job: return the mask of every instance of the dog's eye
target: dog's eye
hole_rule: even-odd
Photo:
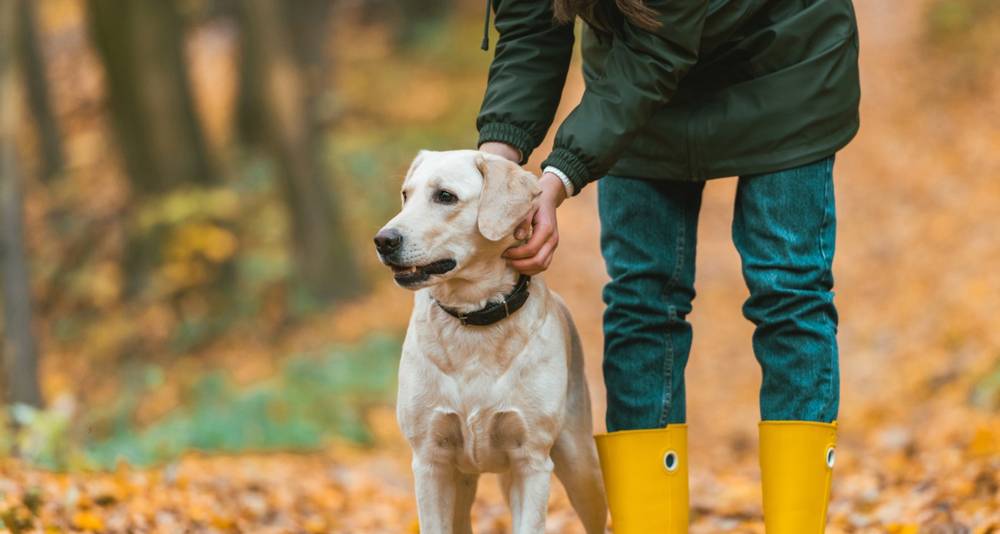
[[[444,204],[453,204],[458,201],[457,196],[450,192],[445,190],[438,190],[434,196],[434,200],[439,203]]]

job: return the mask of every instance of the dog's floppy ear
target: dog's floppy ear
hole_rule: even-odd
[[[483,184],[478,213],[478,227],[482,235],[492,241],[498,241],[511,234],[516,226],[530,211],[533,199],[540,194],[541,190],[534,175],[511,161],[498,157],[488,157],[481,154],[477,155],[476,164],[483,177]]]

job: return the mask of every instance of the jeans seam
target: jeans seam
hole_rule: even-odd
[[[824,178],[823,209],[823,214],[820,225],[819,238],[819,249],[820,255],[824,262],[824,266],[832,262],[825,253],[824,231],[827,225],[829,219],[828,208],[829,208],[831,180],[825,178],[832,173],[832,160],[828,159],[825,164],[826,170]]]
[[[666,334],[666,352],[663,365],[662,375],[664,379],[664,387],[661,396],[662,406],[658,426],[662,427],[667,426],[673,401],[672,394],[673,370],[675,354],[672,334],[668,326]],[[677,281],[681,275],[685,258],[685,249],[687,233],[687,212],[682,213],[682,222],[679,226],[678,237],[675,246],[675,255],[676,259],[674,267],[663,290],[664,298],[669,298],[670,292],[678,285]],[[673,321],[677,316],[676,306],[668,303],[668,320]]]
[[[663,366],[662,375],[664,379],[664,388],[661,396],[662,406],[658,422],[658,427],[663,427],[667,425],[669,420],[669,414],[671,410],[673,401],[672,396],[672,372],[674,356],[674,346],[671,334],[668,329],[667,335],[665,356]],[[672,317],[675,312],[673,306],[669,306],[669,313]]]
[[[825,249],[825,244],[824,235],[831,218],[829,213],[832,193],[832,181],[833,159],[831,156],[825,163],[826,173],[824,177],[823,200],[823,215],[819,231],[820,254],[824,262],[823,269],[832,269],[832,258],[828,258]],[[836,356],[837,352],[836,347],[830,347],[830,356],[827,361],[828,369],[828,378],[826,386],[826,394],[824,397],[828,403],[834,398],[834,375],[838,372],[837,365],[833,360]],[[826,420],[825,412],[818,416]],[[836,330],[833,334],[834,341],[836,338]]]

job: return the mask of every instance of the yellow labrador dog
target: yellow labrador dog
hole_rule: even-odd
[[[416,291],[413,311],[402,350],[397,409],[398,424],[413,449],[413,467],[421,533],[428,534],[471,533],[470,511],[480,473],[497,472],[513,514],[513,534],[543,533],[552,471],[561,480],[588,534],[604,533],[607,513],[597,453],[592,438],[592,419],[580,340],[564,302],[537,277],[520,276],[508,266],[500,254],[516,242],[512,234],[540,191],[535,176],[503,158],[473,150],[420,153],[412,163],[402,186],[403,209],[380,230],[374,240],[381,261],[392,269],[397,285]]]

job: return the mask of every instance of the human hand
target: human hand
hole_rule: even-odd
[[[558,243],[558,234],[556,210],[567,196],[565,188],[559,177],[551,173],[544,173],[538,182],[542,191],[528,215],[517,227],[514,234],[517,239],[524,239],[530,235],[528,242],[505,251],[504,256],[515,270],[527,275],[534,275],[546,270],[551,262]]]
[[[502,142],[490,141],[479,146],[479,150],[485,152],[497,155],[516,163],[520,164],[521,160],[521,154],[519,150],[511,145]]]

